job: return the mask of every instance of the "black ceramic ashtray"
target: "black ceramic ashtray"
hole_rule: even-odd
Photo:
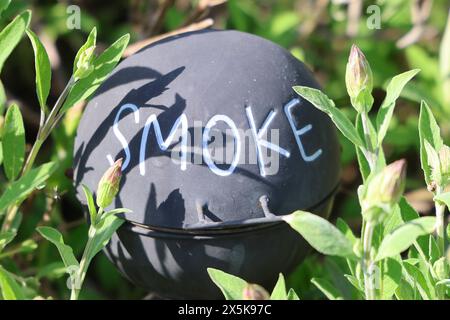
[[[308,246],[280,217],[299,209],[308,210],[323,216],[327,216],[339,178],[339,146],[335,129],[328,117],[295,94],[292,87],[296,85],[319,87],[304,65],[283,48],[256,36],[235,31],[204,30],[164,39],[145,48],[122,62],[99,88],[87,106],[79,126],[75,146],[75,178],[80,200],[84,202],[81,183],[94,190],[103,173],[115,159],[123,158],[123,179],[114,206],[132,209],[124,217],[127,221],[115,234],[106,249],[107,257],[134,283],[168,298],[220,298],[221,294],[208,277],[207,267],[218,268],[270,289],[280,272],[287,273],[305,256]]]

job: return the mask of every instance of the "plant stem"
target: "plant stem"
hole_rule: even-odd
[[[445,254],[445,204],[443,204],[439,202],[435,202],[436,218],[436,227],[437,243],[439,248],[442,255],[443,257]],[[436,195],[438,195],[442,192],[442,188],[438,186],[436,193]]]
[[[372,144],[370,130],[370,120],[367,112],[363,111],[362,113],[361,111],[361,120],[363,128],[365,141],[366,143],[367,149],[365,153],[366,158],[369,164],[371,171],[375,169],[377,158],[377,150],[375,150],[375,148]]]
[[[87,243],[80,262],[79,268],[75,274],[75,278],[73,282],[70,299],[73,300],[78,300],[79,294],[85,278],[90,262],[92,255],[92,251],[94,243],[93,239],[94,240],[97,230],[96,226],[92,223],[89,228],[88,234],[88,238]],[[99,208],[98,212],[97,217],[101,216],[103,212],[103,208]]]
[[[43,144],[48,137],[51,131],[55,126],[57,122],[59,112],[61,109],[65,100],[70,92],[70,91],[75,83],[74,77],[71,77],[63,91],[56,102],[47,119],[44,122],[45,116],[41,112],[41,118],[40,127],[34,144],[27,158],[24,166],[21,173],[20,177],[22,177],[31,170],[33,166],[37,156]],[[11,224],[14,220],[19,209],[20,203],[17,203],[8,208],[5,218],[2,224],[1,231],[7,231],[11,226]]]
[[[364,232],[363,247],[363,262],[362,267],[363,265],[364,281],[364,285],[366,300],[375,300],[375,287],[373,281],[373,277],[371,274],[372,265],[373,263],[371,259],[370,253],[372,244],[372,240],[374,227],[371,222],[367,222]]]

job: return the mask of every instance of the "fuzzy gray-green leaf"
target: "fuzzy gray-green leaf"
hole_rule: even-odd
[[[386,236],[385,236],[380,245],[375,261],[379,261],[386,258],[396,256],[410,247],[419,236],[430,234],[435,229],[435,217],[421,217],[405,223],[401,225]]]
[[[353,247],[352,242],[338,229],[326,220],[316,215],[302,211],[297,211],[282,218],[295,230],[302,235],[305,240],[316,250],[323,254],[350,258],[354,258]]]

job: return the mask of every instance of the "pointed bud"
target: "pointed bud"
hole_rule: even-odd
[[[90,75],[94,68],[93,63],[93,61],[95,57],[94,50],[95,52],[95,46],[93,46],[86,48],[81,54],[79,60],[78,60],[76,65],[77,69],[74,74],[75,79],[80,79],[85,78]]]
[[[403,194],[405,185],[406,173],[406,161],[403,159],[396,161],[387,166],[370,180],[369,180],[363,204],[363,214],[367,220],[376,223],[382,222],[384,218],[390,211],[390,207],[398,202]]]
[[[356,45],[352,45],[351,50],[346,68],[346,73],[345,78],[347,91],[351,99],[351,102],[354,107],[359,113],[363,112],[368,112],[372,106],[373,102],[373,98],[371,94],[373,86],[373,78],[371,69],[369,64],[361,50]]]
[[[406,172],[406,161],[402,159],[394,162],[387,166],[370,181],[367,192],[367,197],[373,201],[388,204],[394,204],[399,201],[404,191]]]
[[[247,284],[243,291],[243,299],[246,300],[269,300],[270,296],[268,292],[261,286],[256,284]]]
[[[99,182],[97,191],[97,195],[96,199],[98,207],[104,208],[108,207],[112,202],[114,198],[117,194],[119,190],[119,186],[122,174],[121,167],[122,167],[123,159],[121,158],[114,163],[104,174]]]

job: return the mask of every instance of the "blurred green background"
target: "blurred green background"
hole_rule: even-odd
[[[222,0],[98,1],[33,1],[15,0],[0,19],[2,27],[17,14],[27,7],[33,10],[32,28],[40,37],[49,53],[53,71],[52,89],[48,104],[53,105],[71,74],[73,58],[92,27],[97,26],[99,46],[104,47],[124,33],[131,33],[131,44],[146,40],[154,41],[161,35],[188,27],[193,29],[211,25],[220,29],[235,29],[255,34],[275,42],[289,50],[312,70],[325,92],[351,117],[355,116],[347,95],[344,80],[346,63],[350,47],[354,42],[362,49],[371,65],[374,76],[374,115],[385,94],[383,87],[392,76],[410,69],[421,68],[421,72],[407,88],[398,103],[393,121],[387,136],[386,153],[389,162],[400,157],[408,160],[407,198],[422,214],[427,214],[431,207],[431,199],[425,189],[418,154],[419,141],[417,127],[419,103],[424,98],[437,116],[447,141],[450,136],[450,86],[448,75],[450,60],[450,28],[447,21],[450,7],[449,1],[383,0],[376,1],[316,0]],[[11,271],[21,270],[22,274],[39,277],[42,295],[62,299],[67,298],[66,276],[56,250],[47,241],[40,241],[34,232],[35,225],[44,223],[57,226],[78,255],[84,247],[87,229],[80,206],[75,198],[71,182],[72,146],[75,129],[84,105],[79,105],[71,110],[40,154],[41,160],[55,159],[64,163],[47,189],[23,205],[24,222],[17,241],[32,237],[39,241],[38,253],[17,256],[4,263]],[[33,142],[39,122],[39,107],[35,97],[34,60],[30,43],[24,39],[16,49],[3,70],[2,77],[8,100],[18,102],[24,114],[28,143]],[[122,278],[104,255],[100,254],[91,266],[81,299],[138,299],[152,296]],[[354,297],[354,292],[337,270],[345,267],[339,259],[326,259],[313,252],[288,279],[301,298],[323,299],[322,294],[309,283],[313,276],[326,277],[344,291],[347,298]],[[355,189],[361,183],[353,146],[341,136],[342,152],[342,183],[331,218],[343,217],[356,231],[359,227],[360,212]],[[80,11],[80,28],[71,30],[66,23],[78,7]],[[447,41],[442,41],[447,27]]]

